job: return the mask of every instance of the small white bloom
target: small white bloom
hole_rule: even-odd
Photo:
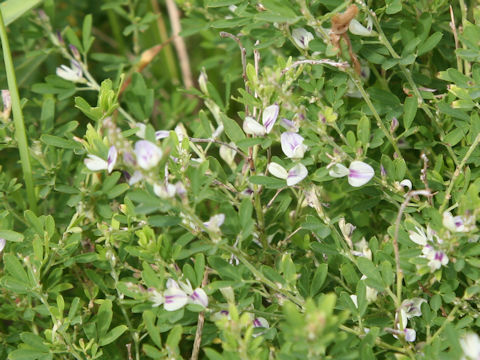
[[[219,149],[219,153],[221,158],[231,167],[234,168],[236,164],[235,163],[234,159],[236,154],[235,150],[231,148],[224,145],[221,145]]]
[[[350,295],[350,297],[356,308],[358,308],[358,304],[357,295]]]
[[[156,166],[161,159],[163,154],[161,149],[157,146],[149,141],[145,140],[136,141],[134,150],[137,160],[138,165],[143,169],[148,170]]]
[[[209,300],[208,302],[208,297],[203,289],[199,288],[196,288],[192,293],[189,298],[189,301],[191,304],[195,304],[203,306],[205,308],[209,307],[208,306]]]
[[[171,198],[175,196],[176,192],[176,186],[172,184],[169,183],[165,184],[161,184],[155,183],[154,186],[154,193],[159,197],[163,199]]]
[[[288,175],[288,172],[280,165],[274,162],[271,162],[268,166],[268,171],[274,176],[283,179],[287,179]]]
[[[265,318],[261,317],[258,317],[253,320],[253,326],[256,328],[269,328],[269,324],[267,320]]]
[[[372,167],[364,162],[358,161],[354,161],[350,164],[349,168],[348,181],[350,185],[355,187],[359,187],[367,183],[372,179],[374,175],[374,171]]]
[[[375,34],[377,33],[371,29],[373,28],[367,28],[362,25],[362,24],[355,19],[350,20],[349,29],[352,34],[353,34],[361,36],[367,36],[365,37],[377,35]]]
[[[437,250],[434,249],[433,246],[427,244],[422,250],[423,256],[424,257],[429,260],[428,265],[430,268],[431,272],[433,272],[441,268],[441,266],[445,266],[448,264],[449,260],[445,253],[443,251]]]
[[[208,229],[215,232],[220,230],[220,228],[223,224],[225,220],[225,215],[222,213],[212,216],[207,222],[204,222],[204,226]]]
[[[309,42],[314,39],[314,36],[304,28],[297,28],[292,31],[292,36],[297,46],[301,48],[302,49],[307,49],[308,47]]]
[[[188,301],[188,297],[186,293],[182,290],[176,287],[170,286],[164,293],[164,306],[165,310],[170,311],[174,311],[179,309],[186,305]]]
[[[156,131],[155,134],[156,140],[160,140],[169,137],[170,133],[170,131],[166,130],[158,130],[160,131]]]
[[[412,188],[412,183],[409,179],[406,179],[402,180],[399,184],[403,187],[407,187],[409,192]]]
[[[139,130],[136,133],[136,134],[139,138],[144,139],[146,135],[146,125],[142,123],[137,122],[136,125],[136,126]]]
[[[432,240],[432,238],[429,238],[425,233],[423,229],[419,227],[415,227],[416,231],[409,230],[409,239],[419,245],[425,246],[426,245],[428,240]]]
[[[198,82],[200,89],[205,95],[209,95],[208,89],[207,87],[208,77],[205,71],[205,69],[202,69],[198,78]]]
[[[298,163],[288,171],[288,175],[286,180],[288,186],[292,186],[295,185],[300,182],[308,175],[308,171],[304,165],[300,163]]]
[[[77,61],[73,60],[71,62],[71,67],[65,66],[67,65],[62,65],[56,69],[56,75],[64,79],[65,80],[73,82],[84,83],[86,82],[85,78],[83,77],[83,73],[82,69],[80,65]]]
[[[449,230],[453,232],[468,232],[472,231],[476,229],[475,222],[475,218],[473,215],[467,216],[454,216],[449,212],[447,211],[443,213],[443,217],[442,221],[444,226]]]
[[[480,359],[480,338],[477,334],[473,333],[468,333],[460,338],[460,344],[463,351],[464,355],[461,360],[476,360]]]
[[[112,172],[117,160],[118,153],[116,148],[115,146],[111,146],[108,153],[107,162],[108,166],[107,169],[110,174]]]
[[[178,138],[179,142],[182,142],[184,138],[188,138],[188,135],[186,130],[183,124],[181,123],[177,125],[174,130]]]
[[[300,135],[296,133],[292,132],[285,132],[281,134],[281,146],[283,151],[287,157],[294,159],[299,159],[303,158],[304,154],[307,149],[307,146],[303,144],[304,138]]]
[[[405,340],[408,342],[414,342],[416,339],[416,331],[413,329],[406,328],[402,331],[404,332]]]
[[[254,119],[251,117],[247,116],[243,124],[243,129],[245,133],[251,135],[262,136],[266,134],[266,130],[264,126],[259,123]]]
[[[136,170],[132,176],[130,177],[129,181],[129,185],[133,185],[138,182],[142,180],[143,178],[143,176],[141,172],[137,170]]]
[[[298,128],[293,121],[289,120],[285,118],[281,118],[280,121],[280,125],[286,129],[287,131],[294,132],[298,132]]]
[[[426,302],[426,300],[421,298],[413,298],[411,299],[406,299],[402,302],[401,307],[401,311],[403,311],[402,315],[409,319],[413,317],[417,317],[422,315],[421,308],[421,304],[425,302]]]
[[[354,248],[355,246],[356,251],[352,251],[352,255],[358,256],[365,257],[371,260],[372,258],[372,253],[365,238],[363,237],[360,242],[355,243]]]
[[[378,292],[375,288],[372,288],[368,286],[366,286],[366,298],[368,303],[372,303],[376,301],[377,300]],[[364,275],[362,275],[361,280],[365,280],[368,278]]]
[[[262,116],[262,120],[265,131],[267,134],[271,132],[276,121],[279,113],[279,106],[276,104],[272,105],[271,105],[264,109]]]
[[[96,155],[88,154],[86,159],[84,159],[84,163],[87,167],[89,170],[94,171],[106,170],[108,167],[108,162],[104,160]]]
[[[0,238],[0,253],[2,252],[6,245],[6,239],[2,238]]]
[[[153,302],[153,307],[157,307],[164,303],[165,300],[164,297],[161,293],[154,289],[149,289],[150,293],[150,301]]]

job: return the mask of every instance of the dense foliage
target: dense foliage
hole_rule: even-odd
[[[0,358],[13,360],[82,359],[479,359],[480,248],[477,222],[480,206],[480,63],[480,7],[476,1],[401,0],[343,2],[335,0],[106,0],[100,1],[8,0],[0,5],[7,28],[0,27],[4,58],[0,79],[3,103],[0,127]]]

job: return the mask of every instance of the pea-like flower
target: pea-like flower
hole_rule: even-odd
[[[449,212],[447,211],[443,213],[443,217],[442,221],[444,226],[449,230],[453,232],[468,232],[472,231],[476,229],[475,222],[475,218],[473,215],[467,216],[454,216]]]
[[[286,180],[288,186],[293,186],[300,182],[308,175],[308,171],[304,165],[300,163],[297,164],[288,171],[280,165],[276,163],[272,162],[268,166],[269,172],[274,176]]]
[[[281,134],[281,146],[282,150],[287,157],[294,159],[300,159],[304,157],[304,154],[307,149],[307,146],[303,144],[304,138],[300,135],[294,132],[285,132]]]
[[[351,33],[356,35],[369,37],[370,36],[375,36],[376,32],[372,30],[372,25],[370,24],[365,27],[358,21],[356,19],[352,19],[349,25],[349,29]]]
[[[80,65],[77,61],[73,60],[71,62],[71,66],[69,67],[65,65],[62,65],[56,69],[56,75],[64,79],[65,80],[78,83],[85,83],[86,79],[83,77],[83,73],[82,69]]]
[[[144,170],[148,170],[156,166],[159,162],[163,154],[161,149],[157,146],[151,142],[146,140],[141,140],[136,142],[134,150],[137,160],[138,165]]]
[[[374,169],[369,165],[361,161],[352,161],[348,169],[343,164],[336,164],[329,170],[329,175],[333,177],[341,177],[348,176],[348,181],[351,186],[355,187],[359,187],[366,184],[373,178],[374,174]]]
[[[112,172],[117,160],[118,154],[118,152],[115,146],[111,146],[109,149],[108,155],[107,158],[107,169],[110,174]]]
[[[473,333],[468,333],[460,338],[460,345],[463,351],[463,355],[461,360],[476,360],[480,359],[480,338],[477,334]]]
[[[264,109],[262,116],[262,121],[263,125],[259,123],[251,117],[247,116],[243,124],[243,128],[244,132],[251,135],[262,136],[270,133],[277,119],[279,111],[279,106],[276,104],[271,105]]]
[[[314,39],[314,36],[310,32],[303,28],[297,28],[292,31],[292,35],[293,39],[294,40],[296,45],[302,49],[307,49],[308,47],[309,42]]]

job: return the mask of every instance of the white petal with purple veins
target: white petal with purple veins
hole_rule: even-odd
[[[253,320],[253,326],[256,328],[269,328],[269,324],[267,320],[265,318],[261,317],[258,317]]]
[[[208,297],[204,290],[200,288],[196,288],[190,296],[190,303],[200,305],[207,309],[208,305]]]
[[[285,168],[284,168],[280,165],[274,162],[271,162],[268,166],[268,171],[274,176],[283,179],[287,179],[288,175],[288,173]]]
[[[116,148],[115,146],[111,146],[108,153],[107,161],[108,167],[107,169],[110,174],[112,172],[117,160],[118,153]]]
[[[165,138],[169,137],[170,133],[170,131],[166,130],[158,130],[160,131],[156,131],[155,134],[156,140],[164,139]]]
[[[137,160],[138,165],[143,169],[148,170],[156,166],[161,159],[163,154],[161,149],[157,146],[151,142],[146,140],[141,140],[136,142],[134,150]]]
[[[405,335],[405,340],[408,342],[414,342],[416,339],[416,331],[413,329],[406,328],[403,330]]]
[[[108,162],[99,157],[94,155],[88,154],[88,158],[84,159],[84,163],[90,171],[97,171],[104,170],[108,168]]]
[[[263,125],[267,134],[270,133],[277,119],[279,111],[279,106],[275,104],[271,105],[264,109],[263,113],[262,118]]]
[[[143,176],[141,172],[137,170],[136,170],[132,176],[130,177],[129,181],[129,185],[133,185],[143,179]]]
[[[266,131],[265,127],[259,123],[254,119],[251,117],[246,117],[244,122],[243,125],[243,129],[246,134],[254,135],[259,136],[265,135]]]
[[[298,159],[303,158],[304,154],[307,149],[307,147],[303,144],[304,138],[300,135],[296,133],[292,132],[285,132],[281,134],[281,144],[282,150],[288,158]]]
[[[188,297],[185,292],[177,288],[173,287],[167,289],[164,293],[164,306],[165,310],[170,311],[174,311],[179,309],[186,305],[188,301]]]
[[[359,187],[369,182],[373,178],[374,174],[374,169],[369,165],[363,162],[359,161],[354,161],[350,164],[349,168],[348,181],[350,185],[355,187]]]
[[[287,184],[288,186],[292,186],[300,182],[308,175],[308,171],[304,165],[300,163],[296,165],[288,171]]]
[[[305,29],[303,28],[297,28],[292,31],[292,36],[297,46],[303,49],[309,48],[308,47],[308,45],[310,41],[314,39],[313,35]]]

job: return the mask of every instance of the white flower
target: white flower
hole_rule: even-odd
[[[165,300],[163,295],[161,293],[154,289],[149,289],[150,295],[150,301],[154,302],[153,303],[153,307],[157,307],[164,303]]]
[[[359,187],[367,183],[372,179],[374,175],[374,171],[372,167],[364,162],[358,161],[352,161],[348,169],[344,165],[340,164],[336,164],[329,170],[329,175],[333,177],[341,177],[348,176],[348,181],[350,185],[355,187]]]
[[[445,253],[443,251],[437,250],[434,249],[433,246],[427,244],[422,250],[423,255],[421,256],[429,260],[428,265],[430,268],[431,272],[433,272],[441,268],[441,266],[445,266],[448,264],[449,260]]]
[[[205,308],[209,307],[208,306],[208,297],[203,289],[199,288],[196,288],[192,293],[189,298],[189,303],[203,306]]]
[[[350,297],[356,308],[358,308],[358,304],[357,295],[350,295]]]
[[[163,154],[161,149],[157,146],[149,141],[145,140],[136,141],[134,150],[137,160],[138,165],[143,169],[148,170],[156,166],[160,160]]]
[[[77,61],[73,60],[71,62],[71,67],[69,67],[65,65],[61,65],[61,66],[56,68],[56,75],[64,79],[65,80],[73,82],[84,83],[86,82],[85,78],[83,77],[83,73],[82,69],[80,65]]]
[[[173,286],[168,288],[164,293],[164,306],[165,310],[170,311],[174,311],[179,309],[186,305],[188,301],[188,297],[186,293],[182,290]]]
[[[293,121],[289,120],[285,118],[281,118],[280,121],[280,125],[286,129],[287,130],[293,132],[298,132],[298,128]]]
[[[86,159],[84,159],[84,163],[90,171],[97,171],[104,170],[108,169],[108,165],[107,161],[104,160],[96,155],[88,154]]]
[[[296,133],[292,132],[285,132],[281,134],[281,147],[286,156],[293,159],[299,159],[303,158],[304,154],[307,149],[307,146],[303,144],[304,138],[300,135]]]
[[[170,131],[166,130],[158,130],[160,131],[156,131],[155,134],[156,140],[160,140],[169,137],[170,133]]]
[[[472,231],[476,229],[475,222],[475,217],[472,215],[468,216],[455,216],[454,218],[450,212],[447,211],[443,213],[443,225],[449,230],[453,232],[468,232]]]
[[[416,339],[416,331],[413,329],[406,328],[403,330],[405,339],[408,342],[414,342]]]
[[[422,227],[418,227],[416,225],[415,230],[417,231],[409,231],[409,239],[419,245],[424,246],[429,242],[435,243],[436,242],[441,243],[443,242],[430,227],[431,226],[427,226],[427,229],[426,234]]]
[[[361,36],[372,36],[376,35],[376,32],[372,30],[371,25],[367,28],[365,27],[359,22],[355,19],[350,20],[349,29],[352,34],[353,34]]]
[[[401,307],[401,314],[404,318],[409,319],[413,317],[417,317],[422,315],[421,308],[421,304],[425,302],[426,302],[426,300],[421,298],[414,298],[410,299],[406,299],[402,302]]]
[[[279,178],[286,180],[288,186],[293,186],[300,182],[308,175],[308,171],[304,165],[300,163],[298,163],[287,172],[282,166],[273,162],[268,165],[268,169],[271,174]]]
[[[269,328],[269,324],[267,320],[265,318],[261,317],[258,317],[253,320],[253,326],[256,328]]]
[[[222,213],[212,216],[209,220],[209,221],[203,223],[206,228],[214,232],[218,232],[223,224],[225,220],[225,215]]]
[[[109,149],[107,160],[107,169],[110,174],[112,172],[117,160],[118,153],[116,148],[115,146],[111,146]]]
[[[412,189],[412,183],[409,179],[405,179],[403,180],[398,184],[403,187],[407,187],[409,191]]]
[[[372,288],[368,286],[366,286],[366,298],[368,303],[372,303],[376,301],[377,300],[378,292],[375,288]],[[368,278],[364,275],[362,275],[361,280],[365,280]]]
[[[264,109],[262,116],[262,120],[263,126],[251,117],[247,116],[243,124],[243,128],[244,132],[251,135],[262,136],[271,132],[276,121],[278,116],[279,110],[279,106],[277,104],[271,105]]]
[[[367,242],[364,237],[359,242],[355,243],[354,248],[355,246],[356,251],[352,251],[352,255],[358,256],[365,257],[371,260],[372,258],[372,254],[371,250],[370,250]]]
[[[143,176],[141,172],[137,170],[136,170],[132,176],[130,177],[129,181],[129,185],[133,185],[138,182],[142,180],[143,178]]]
[[[251,117],[247,116],[243,124],[243,129],[245,133],[251,135],[262,136],[266,134],[266,130],[264,126],[263,126],[254,119]]]
[[[473,333],[468,333],[460,338],[460,344],[463,351],[464,355],[460,360],[476,360],[480,359],[480,338],[477,334]]]
[[[161,184],[155,183],[154,186],[154,193],[159,197],[163,199],[171,198],[175,196],[176,192],[176,186],[172,184],[169,183],[165,184]]]
[[[302,49],[307,49],[308,47],[309,42],[314,39],[314,36],[304,28],[297,28],[292,31],[292,36],[297,46],[301,48]]]
[[[0,238],[0,253],[2,252],[6,245],[6,239],[2,238]]]

